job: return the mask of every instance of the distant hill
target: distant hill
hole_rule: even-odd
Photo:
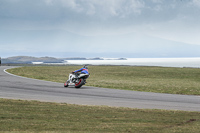
[[[16,64],[32,64],[34,62],[49,63],[62,63],[67,61],[65,60],[126,60],[126,58],[104,58],[106,59],[97,57],[95,58],[83,58],[79,57],[67,58],[62,58],[46,57],[40,57],[24,56],[12,56],[14,57],[2,58],[2,64],[9,64],[7,63]]]
[[[28,64],[29,64],[33,62],[37,62],[50,63],[62,63],[63,61],[62,59],[58,59],[53,57],[42,57],[36,58],[38,57],[24,56],[13,56],[15,57],[2,58],[2,63],[6,64],[7,63],[13,63],[22,64],[20,63],[25,64],[23,63]]]

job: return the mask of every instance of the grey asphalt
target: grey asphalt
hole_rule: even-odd
[[[184,95],[167,94],[155,93],[143,92],[133,91],[119,90],[103,88],[92,87],[84,86],[80,89],[76,89],[73,87],[64,88],[62,83],[51,82],[47,81],[37,80],[15,76],[4,72],[4,68],[5,69],[13,68],[10,66],[0,66],[0,98],[14,99],[29,100],[35,100],[47,102],[53,102],[74,104],[87,105],[101,105],[117,107],[124,107],[146,109],[159,109],[172,110],[195,111],[200,111],[200,96]],[[66,75],[66,81],[68,76]]]

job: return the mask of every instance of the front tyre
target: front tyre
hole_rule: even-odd
[[[68,82],[65,82],[64,85],[64,87],[68,87]]]
[[[75,83],[75,88],[79,88],[84,84],[84,80],[83,79],[79,79],[79,82],[77,83]]]

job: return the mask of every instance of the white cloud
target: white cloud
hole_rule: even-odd
[[[141,13],[141,9],[145,7],[145,3],[142,1],[137,0],[134,0],[130,1],[130,10],[131,8],[134,13],[139,13],[140,14]]]
[[[53,0],[44,0],[44,2],[48,5],[53,5]]]
[[[200,8],[200,0],[192,0],[192,4],[196,6],[199,6]]]
[[[124,16],[124,14],[133,14],[131,13],[140,14],[141,12],[141,10],[144,6],[144,2],[140,0],[131,0],[127,1],[121,0],[44,0],[47,5],[56,6],[54,5],[60,4],[61,6],[65,6],[66,8],[70,8],[72,11],[81,13],[83,14],[94,15],[99,14],[97,15],[107,16],[106,14],[110,15],[111,16]]]
[[[162,0],[152,0],[153,3],[162,3],[164,1]]]
[[[86,12],[87,15],[94,15],[96,13],[96,9],[95,9],[94,5],[89,3],[88,6],[89,7],[87,11]]]

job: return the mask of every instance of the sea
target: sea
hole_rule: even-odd
[[[170,67],[185,67],[200,68],[200,57],[195,57],[197,58],[126,58],[126,60],[122,60],[111,58],[105,58],[102,60],[66,60],[62,63],[60,64],[68,64],[73,65],[71,64],[78,65],[82,65],[86,64],[91,65],[120,65],[137,66],[153,66]]]

